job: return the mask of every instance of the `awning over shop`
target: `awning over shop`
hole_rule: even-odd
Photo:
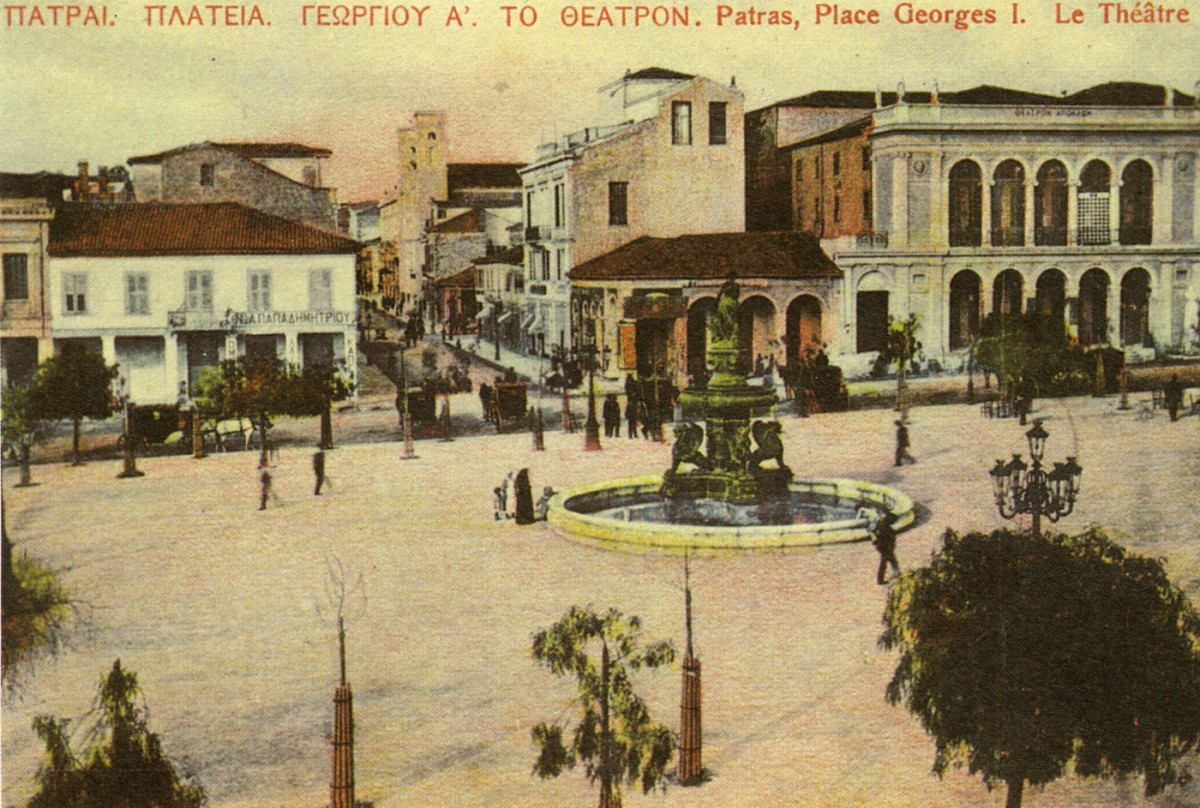
[[[491,303],[485,303],[482,307],[477,315],[477,319],[486,319],[491,317],[495,306]]]
[[[513,310],[509,310],[501,314],[498,319],[498,322],[502,323],[506,323],[514,314]]]

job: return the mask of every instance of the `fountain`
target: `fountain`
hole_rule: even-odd
[[[891,512],[898,528],[914,521],[913,500],[897,491],[863,481],[843,479],[797,479],[784,461],[780,422],[767,419],[778,401],[773,391],[750,385],[738,368],[738,285],[731,280],[724,285],[708,323],[711,376],[704,388],[691,387],[680,396],[684,413],[706,423],[686,422],[676,425],[671,467],[666,472],[581,486],[561,492],[549,504],[548,521],[555,529],[575,537],[599,542],[667,548],[749,549],[805,546],[865,540],[872,515]]]

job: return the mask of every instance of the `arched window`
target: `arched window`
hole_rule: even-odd
[[[1080,278],[1079,303],[1079,341],[1085,345],[1103,344],[1107,342],[1107,334],[1108,316],[1107,312],[1108,276],[1104,271],[1098,268],[1091,268]]]
[[[979,331],[981,316],[981,281],[978,275],[969,269],[956,274],[951,280],[949,297],[950,319],[949,348],[953,350],[968,347]]]
[[[963,159],[952,167],[949,176],[949,242],[951,247],[958,246],[977,247],[981,245],[982,220],[981,173],[979,166],[975,162]]]
[[[1067,171],[1061,162],[1055,160],[1044,163],[1038,171],[1035,195],[1035,245],[1062,246],[1067,245]]]
[[[800,356],[806,347],[820,347],[822,340],[822,319],[820,302],[813,295],[801,295],[793,300],[786,310],[785,361],[788,367],[796,367]]]
[[[993,293],[992,312],[998,316],[1004,318],[1020,315],[1023,309],[1023,279],[1020,273],[1013,269],[1009,269],[1000,273],[996,278],[993,285]]]
[[[1083,245],[1108,245],[1111,241],[1109,207],[1110,203],[1111,170],[1107,164],[1099,160],[1092,160],[1083,168],[1078,196],[1078,244]]]
[[[1123,245],[1147,245],[1151,243],[1152,233],[1152,215],[1153,175],[1150,167],[1144,160],[1135,160],[1126,166],[1122,174],[1122,184],[1120,192],[1119,242]]]
[[[997,167],[993,175],[991,220],[993,246],[1024,246],[1025,198],[1025,179],[1023,166],[1015,160],[1006,160]]]
[[[1039,344],[1061,344],[1066,337],[1065,311],[1066,307],[1066,278],[1063,272],[1057,269],[1049,269],[1039,275],[1036,282],[1035,298],[1031,306],[1033,325]]]
[[[1150,341],[1149,318],[1150,285],[1151,281],[1149,273],[1144,268],[1135,268],[1125,274],[1121,282],[1120,319],[1121,342],[1124,346],[1148,345]]]

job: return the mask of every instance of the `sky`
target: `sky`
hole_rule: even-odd
[[[877,11],[879,24],[816,24],[816,4],[808,1],[756,7],[791,11],[795,26],[731,25],[736,13],[754,6],[730,4],[725,24],[717,25],[718,3],[674,4],[688,13],[687,27],[585,27],[564,25],[562,14],[599,14],[600,5],[533,3],[538,19],[531,27],[505,23],[504,0],[487,7],[418,2],[384,9],[426,8],[422,26],[386,26],[317,26],[317,4],[266,2],[256,7],[270,26],[211,26],[207,6],[199,6],[205,25],[149,26],[145,4],[122,0],[108,4],[108,27],[18,25],[11,14],[0,35],[0,171],[75,171],[78,160],[95,166],[123,164],[128,158],[202,141],[296,141],[333,150],[323,178],[345,202],[378,197],[393,184],[397,161],[395,134],[420,109],[447,113],[450,161],[528,161],[537,144],[592,123],[598,88],[629,71],[655,65],[726,82],[735,77],[749,110],[818,89],[930,88],[935,81],[944,92],[989,83],[1056,94],[1107,81],[1130,80],[1169,85],[1191,94],[1200,76],[1200,8],[1191,2],[1193,19],[1186,23],[1104,24],[1099,3],[1025,1],[1015,5],[1021,24],[1012,24],[1013,2],[870,3],[836,4],[839,10]],[[959,29],[948,23],[899,23],[898,15],[947,7],[992,10],[998,22]],[[1058,23],[1077,7],[1085,15],[1082,24]],[[453,7],[464,25],[446,24]]]

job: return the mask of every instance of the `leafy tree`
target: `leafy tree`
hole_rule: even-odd
[[[122,669],[118,658],[110,673],[100,681],[95,708],[98,717],[89,734],[92,739],[91,747],[79,756],[72,751],[65,719],[44,715],[34,718],[33,728],[46,746],[47,757],[36,774],[40,790],[27,805],[32,808],[198,808],[206,802],[205,791],[190,773],[177,773],[174,763],[164,755],[159,736],[149,730],[147,709],[138,703],[140,694],[136,674]]]
[[[73,466],[82,463],[80,449],[82,418],[103,419],[113,415],[116,405],[111,386],[118,373],[117,365],[107,366],[100,355],[86,348],[68,344],[57,354],[49,358],[39,366],[37,382],[33,395],[35,412],[42,418],[48,420],[71,420],[73,427]]]
[[[32,485],[30,466],[30,453],[33,444],[47,433],[48,421],[40,415],[37,388],[31,387],[10,385],[5,387],[0,395],[0,410],[3,416],[3,429],[7,441],[15,442],[19,460],[20,476],[18,486],[25,487]]]
[[[1044,393],[1057,392],[1066,393],[1081,392],[1087,385],[1086,368],[1090,367],[1088,359],[1077,344],[1073,344],[1061,318],[1045,316],[1036,312],[1028,312],[1021,315],[1008,314],[1002,317],[994,313],[985,320],[979,337],[972,346],[972,357],[985,375],[985,387],[988,374],[995,375],[1002,389],[1013,390],[1027,385]]]
[[[920,316],[913,311],[905,320],[899,320],[889,316],[884,345],[876,358],[872,371],[874,376],[882,376],[893,365],[897,365],[897,409],[906,410],[907,405],[903,397],[907,387],[906,380],[906,373],[909,363],[920,356],[923,345],[916,337],[920,327]]]
[[[643,645],[641,623],[636,616],[625,617],[614,608],[599,616],[589,608],[572,607],[560,621],[533,636],[533,657],[557,676],[574,676],[579,691],[581,713],[568,748],[564,741],[563,725],[540,723],[532,729],[532,737],[540,752],[533,770],[542,779],[554,777],[583,760],[589,781],[600,784],[599,808],[618,808],[621,803],[621,780],[631,784],[639,779],[644,793],[664,784],[664,772],[677,743],[671,729],[653,722],[643,701],[634,693],[630,673],[645,668],[654,669],[674,661],[674,648],[666,641]]]
[[[55,572],[39,562],[25,556],[15,557],[13,545],[4,524],[0,529],[2,533],[2,579],[0,585],[0,663],[4,687],[11,688],[16,680],[16,672],[24,663],[43,653],[53,654],[61,645],[65,627],[71,615],[72,605]]]
[[[254,418],[259,424],[264,465],[266,458],[266,437],[271,415],[321,416],[321,446],[327,448],[332,447],[331,402],[346,399],[354,389],[335,368],[325,365],[296,368],[270,359],[242,358],[223,362],[221,368],[203,372],[197,383],[197,404],[212,418]]]
[[[1038,536],[1006,530],[960,535],[948,530],[928,566],[905,573],[888,597],[881,645],[900,650],[900,659],[886,693],[890,703],[904,703],[936,741],[933,771],[940,776],[952,765],[966,765],[990,787],[1007,784],[1007,808],[1020,807],[1025,783],[1039,787],[1062,776],[1072,762],[1077,775],[1107,777],[1143,774],[1147,796],[1190,777],[1178,760],[1200,742],[1200,616],[1182,591],[1168,580],[1161,561],[1131,554],[1094,528],[1078,536]]]

